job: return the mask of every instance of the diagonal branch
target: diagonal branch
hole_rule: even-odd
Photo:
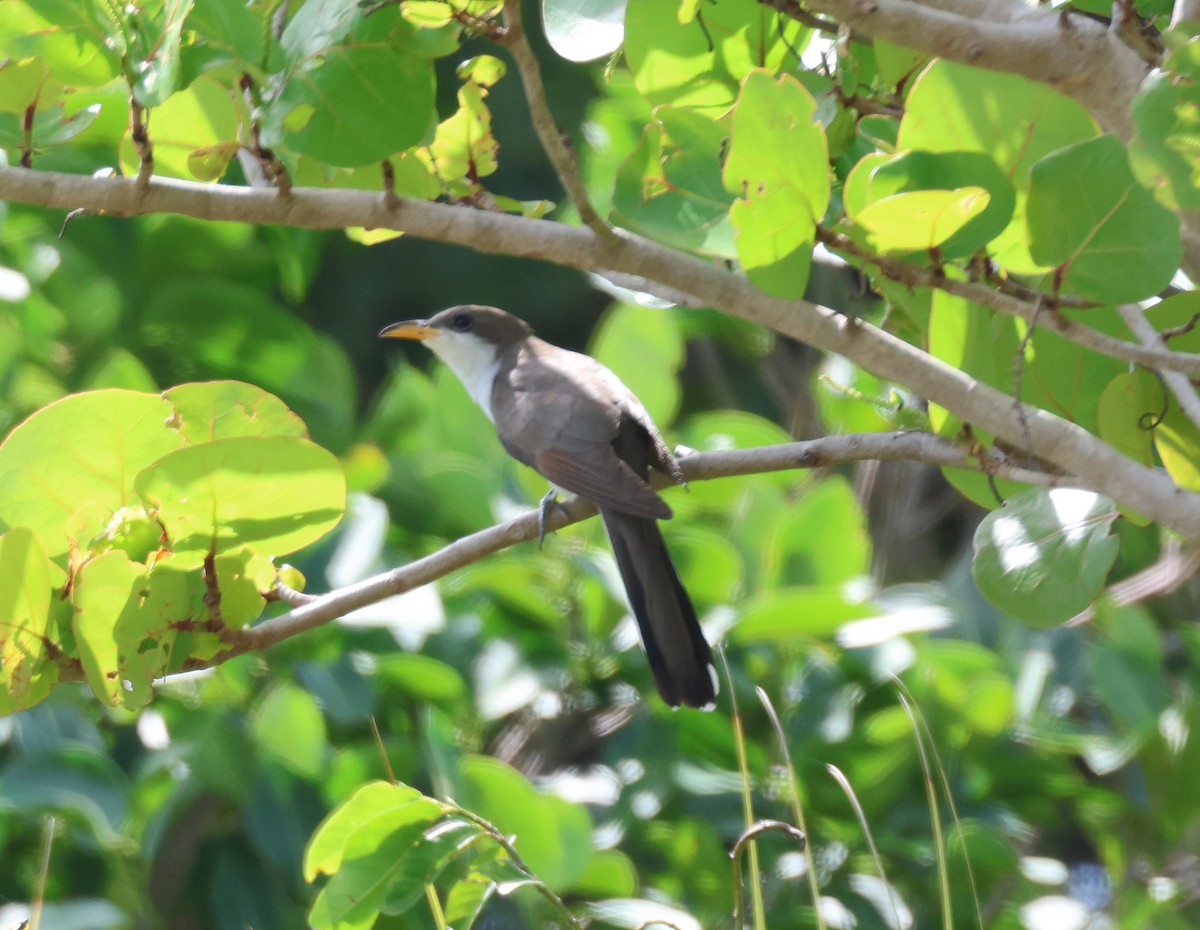
[[[766,447],[682,454],[679,463],[686,480],[693,481],[805,468],[811,469],[865,461],[916,461],[938,466],[970,469],[1017,481],[1053,487],[1084,487],[1080,480],[1026,468],[994,449],[977,456],[951,441],[923,431],[841,435]],[[492,554],[539,537],[538,514],[536,510],[462,538],[408,564],[299,604],[287,613],[246,629],[227,629],[221,635],[232,647],[210,661],[197,662],[196,667],[209,667],[250,651],[262,650],[344,616],[354,610],[427,584]],[[546,513],[546,528],[553,531],[595,515],[593,505],[574,497]],[[655,475],[658,488],[673,485],[665,475]]]
[[[862,247],[846,236],[818,227],[817,238],[830,249],[859,259],[873,266],[887,279],[911,286],[938,289],[1032,324],[1038,312],[1037,304],[982,284],[948,278],[936,269],[915,265],[898,258],[877,255]],[[1136,344],[1109,335],[1054,311],[1037,315],[1037,326],[1056,333],[1069,341],[1104,355],[1142,366],[1200,377],[1200,354],[1173,352],[1156,341]]]
[[[574,150],[556,123],[547,102],[539,64],[535,54],[528,41],[521,17],[521,0],[505,0],[504,7],[507,28],[498,38],[499,42],[509,49],[517,65],[531,114],[532,122],[543,149],[550,160],[560,181],[584,224],[604,238],[612,235],[611,227],[597,214],[590,201],[580,173]]]
[[[805,6],[867,35],[965,64],[1023,76],[1049,86],[1077,100],[1107,128],[1126,140],[1133,134],[1129,105],[1150,69],[1140,56],[1111,33],[1104,24],[1084,17],[1040,9],[1027,16],[1004,21],[989,20],[951,10],[963,4],[944,2],[945,10],[910,0],[806,0]]]
[[[0,198],[62,209],[133,215],[166,212],[206,219],[289,225],[306,228],[377,227],[496,253],[532,257],[583,270],[607,269],[652,280],[699,298],[709,307],[843,356],[870,371],[948,409],[965,422],[993,434],[1033,456],[1079,478],[1090,487],[1154,521],[1185,536],[1200,539],[1200,496],[1176,486],[1164,471],[1144,466],[1121,454],[1078,425],[1042,409],[1014,403],[1011,397],[875,326],[809,302],[767,296],[735,272],[620,229],[606,238],[587,228],[402,197],[389,198],[363,191],[295,188],[287,199],[271,191],[155,178],[144,190],[131,178],[99,178],[0,166]]]

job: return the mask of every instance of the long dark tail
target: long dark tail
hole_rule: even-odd
[[[692,604],[676,573],[656,521],[602,508],[600,512],[608,533],[658,691],[665,702],[674,707],[684,704],[696,708],[708,708],[715,702],[717,681],[710,648],[702,633]]]

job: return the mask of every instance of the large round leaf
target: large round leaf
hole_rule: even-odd
[[[28,526],[38,534],[51,558],[67,553],[70,544],[65,527],[71,517],[87,506],[110,515],[134,500],[134,478],[139,471],[181,445],[180,434],[166,426],[173,413],[171,405],[158,395],[115,389],[68,396],[36,412],[14,429],[0,447],[0,521],[9,526]],[[88,528],[99,533],[103,524]]]
[[[184,564],[199,564],[209,552],[221,553],[245,544],[272,556],[284,555],[320,538],[340,521],[345,505],[345,482],[339,463],[331,453],[306,440],[295,437],[235,437],[181,449],[163,458],[137,476],[136,490],[165,527],[172,552]]]
[[[1112,502],[1090,491],[1036,488],[1010,498],[1004,508],[987,515],[975,533],[973,573],[981,592],[997,607],[1037,627],[1050,627],[1068,620],[1090,605],[1102,588],[1120,546],[1110,529],[1118,513]]]

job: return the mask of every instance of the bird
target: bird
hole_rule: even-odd
[[[552,486],[541,506],[541,521],[556,492],[567,491],[595,504],[605,527],[659,695],[670,707],[714,708],[719,685],[711,652],[690,598],[678,576],[656,521],[672,518],[672,510],[648,482],[651,467],[683,484],[683,473],[642,403],[609,369],[587,355],[557,347],[537,337],[526,322],[500,308],[464,304],[441,311],[427,320],[409,320],[384,327],[379,337],[420,341],[449,367],[495,427],[504,449],[516,460],[538,471]]]

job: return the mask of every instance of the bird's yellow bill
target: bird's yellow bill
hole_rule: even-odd
[[[437,332],[436,328],[429,326],[425,320],[414,320],[392,324],[384,328],[379,334],[379,338],[389,338],[419,340],[424,340],[432,336]]]

